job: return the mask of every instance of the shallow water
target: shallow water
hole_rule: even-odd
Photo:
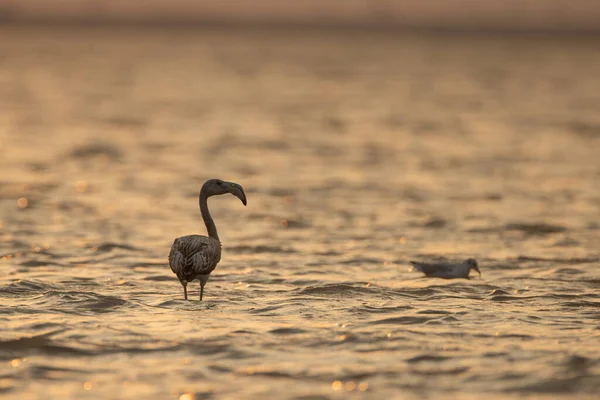
[[[379,398],[592,398],[600,392],[600,113],[600,38],[425,36],[389,34],[222,30],[188,30],[58,29],[2,27],[0,31],[0,214],[2,270],[0,281],[0,393],[6,397],[36,399],[93,398],[137,399],[142,398],[288,398],[292,399]],[[247,208],[231,195],[209,200],[223,244],[223,258],[205,289],[205,301],[199,303],[197,282],[191,285],[191,301],[183,301],[183,290],[167,264],[167,254],[175,236],[204,232],[197,205],[198,188],[210,176],[238,182],[247,190]],[[431,280],[409,270],[408,260],[477,258],[483,279]]]

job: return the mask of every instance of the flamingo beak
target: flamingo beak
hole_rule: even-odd
[[[235,196],[239,198],[244,205],[245,206],[247,205],[247,201],[245,193],[241,185],[236,184],[234,183],[230,183],[230,185],[229,192]]]

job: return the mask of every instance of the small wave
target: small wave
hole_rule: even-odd
[[[177,351],[184,347],[180,344],[172,344],[166,345],[153,343],[149,344],[145,342],[133,342],[135,343],[129,346],[117,345],[109,346],[105,345],[99,354],[117,354],[121,353],[140,354],[150,353],[167,352]]]
[[[578,269],[572,268],[560,268],[553,271],[555,273],[560,274],[575,275],[584,273],[585,272]]]
[[[535,300],[556,299],[569,298],[576,297],[580,297],[578,296],[563,295],[557,294],[551,295],[544,295],[522,296],[500,295],[490,296],[489,299],[491,301],[499,301],[497,302],[506,301],[531,301]]]
[[[571,121],[564,123],[565,128],[571,132],[583,138],[588,139],[595,139],[600,137],[600,124],[587,121]]]
[[[67,280],[61,280],[60,283],[64,285],[77,284],[75,285],[86,286],[100,286],[99,282],[95,279],[94,278],[82,277],[73,277]]]
[[[561,306],[568,308],[578,309],[583,308],[600,308],[600,301],[596,302],[592,301],[573,301],[571,302],[566,302],[561,304]],[[597,319],[600,319],[599,315]]]
[[[132,269],[139,268],[158,267],[163,268],[167,268],[168,270],[168,262],[166,258],[165,257],[165,261],[140,262],[138,262],[131,264],[127,265],[127,268]]]
[[[170,309],[180,305],[185,304],[189,301],[185,300],[184,299],[182,295],[181,298],[174,299],[165,301],[162,301],[157,304],[152,305],[148,305],[149,307],[164,308]]]
[[[552,263],[577,264],[581,264],[592,263],[600,261],[600,257],[587,257],[580,258],[582,257],[564,258],[549,258],[535,257],[529,256],[521,255],[517,257],[517,261],[536,261]]]
[[[273,315],[277,315],[270,312],[278,310],[284,308],[284,305],[279,304],[281,305],[277,305],[269,306],[257,309],[251,310],[250,313],[254,314]]]
[[[162,275],[156,275],[154,276],[147,276],[143,278],[143,280],[150,281],[155,281],[159,282],[172,281],[174,280],[174,276]]]
[[[52,191],[61,185],[57,183],[41,183],[19,182],[14,182],[0,181],[0,199],[10,199],[17,198],[24,193],[28,193],[31,195],[35,195],[35,197],[39,197]]]
[[[258,376],[270,378],[280,378],[297,379],[298,377],[296,373],[292,372],[286,372],[280,369],[271,368],[262,366],[256,368],[250,367],[248,368],[244,368],[236,373],[240,374],[244,376],[248,375],[249,371],[254,376]]]
[[[526,299],[524,297],[520,297],[507,295],[495,295],[489,298],[490,301],[499,302],[518,301],[519,301]]]
[[[440,229],[445,227],[448,223],[449,222],[440,217],[432,217],[423,223],[422,226],[426,228],[435,229]]]
[[[360,313],[369,314],[386,314],[392,312],[399,312],[409,310],[411,310],[413,307],[407,305],[384,307],[378,307],[366,305],[361,307],[355,307],[349,310],[351,312],[357,314],[362,314]]]
[[[588,371],[587,370],[600,364],[600,360],[595,360],[588,357],[583,356],[575,354],[574,355],[570,355],[561,361],[562,366],[568,371],[572,371],[574,370],[580,372]]]
[[[44,292],[50,290],[58,288],[53,285],[46,282],[37,281],[33,280],[19,280],[11,283],[0,290],[0,297],[11,298],[21,297],[26,296],[36,296]]]
[[[281,227],[282,227],[286,229],[300,229],[309,228],[313,225],[311,223],[305,220],[299,219],[281,219],[280,222]]]
[[[399,317],[395,317],[382,319],[369,322],[369,325],[379,325],[383,324],[402,325],[424,324],[426,322],[434,320],[436,318],[431,318],[412,316],[401,316]]]
[[[295,286],[300,286],[302,287],[319,285],[320,281],[316,279],[292,279],[288,280],[282,279],[272,279],[269,283],[284,283],[289,284]],[[305,274],[308,275],[319,274],[323,274],[327,272],[315,270]],[[304,271],[300,271],[294,275],[305,275]]]
[[[197,340],[191,340],[183,343],[183,346],[188,349],[191,353],[199,355],[213,355],[227,352],[231,349],[231,345],[228,343],[222,343],[218,341],[214,341],[208,340],[209,341]]]
[[[59,263],[51,261],[36,260],[34,259],[35,260],[30,260],[19,263],[20,266],[29,267],[52,266],[64,266],[64,264]]]
[[[498,338],[516,339],[529,340],[533,340],[534,338],[533,336],[524,334],[501,334],[494,336]]]
[[[464,373],[470,370],[470,367],[454,367],[456,368],[443,369],[445,368],[425,369],[412,369],[411,372],[418,375],[430,376],[441,375],[459,375]]]
[[[126,250],[131,251],[142,251],[142,249],[129,245],[110,242],[106,242],[106,243],[101,244],[96,247],[96,252],[99,253],[105,253],[110,252],[116,249]]]
[[[358,266],[368,264],[375,264],[380,265],[384,263],[383,259],[376,258],[362,257],[356,257],[358,258],[354,258],[347,260],[340,261],[339,263],[345,265]]]
[[[56,308],[65,313],[73,313],[77,314],[82,312],[105,313],[114,311],[120,308],[128,302],[118,297],[103,295],[92,292],[62,291],[52,290],[45,293],[39,300],[44,305],[46,309],[52,309]]]
[[[576,375],[576,376],[565,378],[559,377],[555,377],[551,379],[547,379],[528,385],[516,386],[505,389],[506,392],[535,393],[551,393],[554,397],[558,394],[586,393],[594,395],[597,395],[600,389],[597,376]]]
[[[252,331],[250,330],[240,329],[232,332],[232,334],[239,335],[254,335],[258,333],[259,332]]]
[[[580,242],[574,239],[570,238],[565,238],[560,240],[559,240],[552,244],[552,247],[572,247],[579,246]]]
[[[451,314],[453,313],[448,311],[442,310],[420,310],[422,311],[418,311],[417,314],[434,314],[432,315],[440,314],[444,315],[447,314]]]
[[[267,246],[263,245],[253,246],[242,245],[238,246],[227,247],[225,251],[236,254],[256,254],[267,253],[284,254],[297,253],[297,251],[291,248],[286,247],[274,246]]]
[[[75,147],[71,150],[70,156],[75,159],[87,160],[91,158],[96,157],[102,156],[106,157],[112,161],[122,161],[123,155],[122,151],[118,149],[115,145],[101,142],[95,143],[90,143]]]
[[[56,367],[49,365],[34,365],[29,367],[29,373],[33,378],[37,379],[60,380],[78,379],[79,378],[73,375],[81,375],[84,373],[82,371],[75,369]]]
[[[481,355],[485,358],[494,358],[505,357],[509,355],[509,353],[505,352],[487,352]]]
[[[440,362],[445,361],[451,359],[451,357],[440,356],[436,355],[432,355],[424,354],[425,355],[420,355],[404,360],[408,363],[432,362]]]
[[[269,333],[277,335],[291,335],[305,333],[308,331],[298,328],[275,328],[277,329],[270,330]]]
[[[396,293],[404,296],[418,298],[426,298],[426,297],[434,294],[438,291],[432,288],[433,287],[429,287],[427,288],[418,288],[414,289],[410,288],[400,289],[395,290]]]
[[[561,233],[567,231],[567,228],[563,226],[544,223],[509,223],[504,226],[504,229],[508,231],[519,231],[524,233],[528,235],[547,235],[555,233]]]
[[[21,356],[25,353],[35,352],[39,352],[56,355],[91,355],[94,353],[87,350],[74,347],[61,345],[53,342],[51,337],[66,330],[67,329],[60,329],[55,331],[43,333],[36,335],[7,340],[0,340],[0,350],[9,354],[10,355],[17,355]]]
[[[301,294],[317,295],[321,294],[326,295],[336,294],[343,295],[353,295],[359,293],[367,293],[372,291],[372,289],[366,287],[364,282],[361,286],[357,286],[357,283],[348,284],[344,283],[333,283],[331,284],[326,284],[318,286],[310,286],[300,290]]]

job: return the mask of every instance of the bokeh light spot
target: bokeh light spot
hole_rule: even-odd
[[[24,197],[22,197],[17,200],[17,205],[20,209],[24,209],[28,207],[29,203],[28,199]]]

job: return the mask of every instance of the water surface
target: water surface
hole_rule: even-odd
[[[600,160],[600,47],[597,38],[422,36],[390,34],[222,30],[185,30],[61,29],[2,27],[0,31],[0,248],[2,271],[0,282],[0,393],[9,398],[48,399],[81,398],[149,399],[236,398],[328,399],[343,398],[592,398],[600,392]],[[198,283],[189,285],[191,301],[184,301],[182,288],[168,267],[167,256],[174,237],[204,232],[196,199],[203,180],[214,177],[238,182],[247,190],[247,208],[231,195],[209,200],[223,244],[223,258],[205,289],[205,301],[198,302]],[[451,280],[427,279],[409,269],[408,260],[467,259],[478,259],[483,279]]]

